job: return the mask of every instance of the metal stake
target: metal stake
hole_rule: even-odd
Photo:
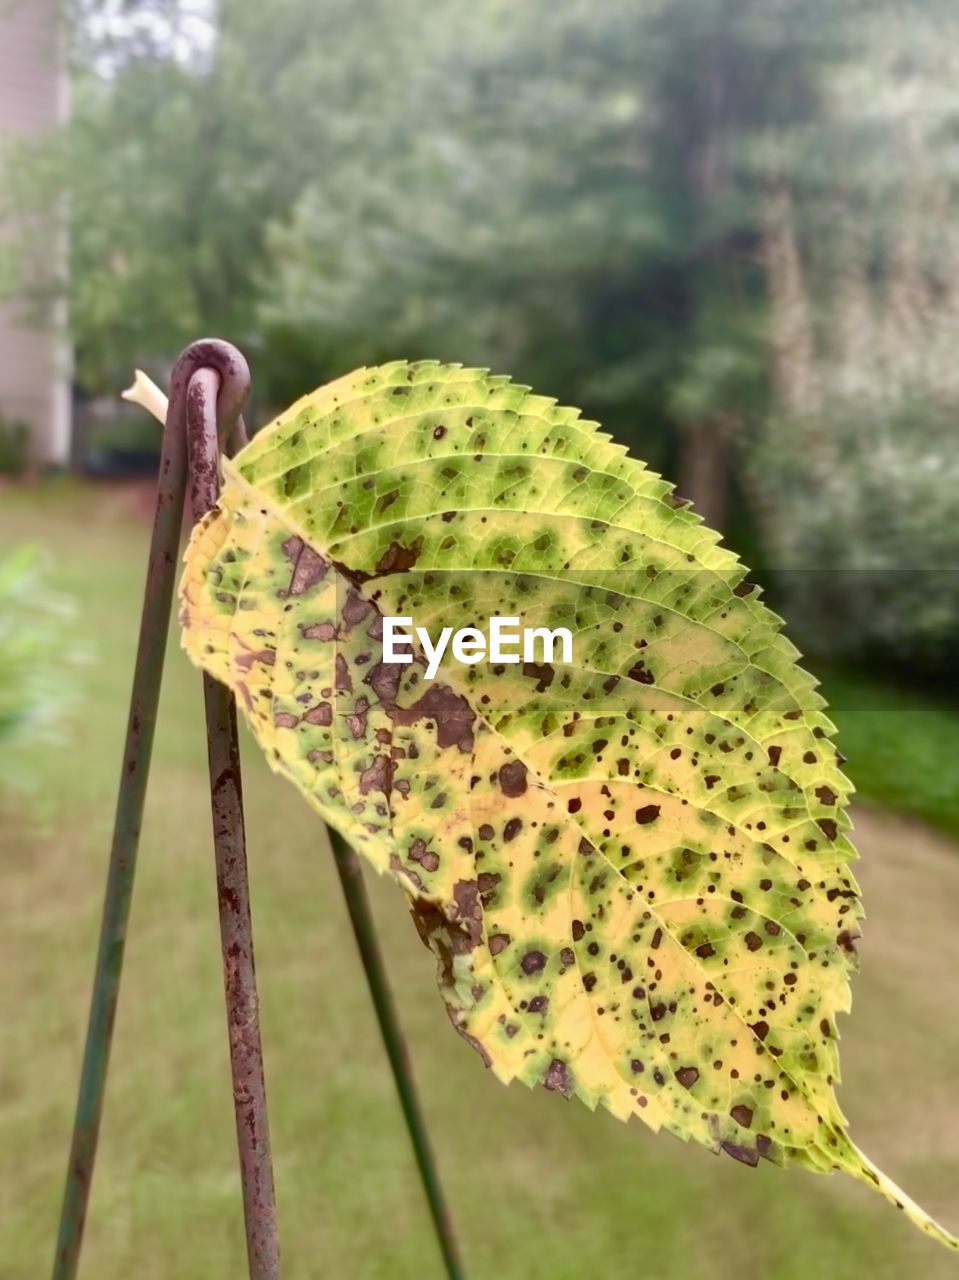
[[[124,750],[91,1004],[53,1272],[54,1280],[74,1280],[77,1272],[101,1123],[107,1070],[119,990],[147,783],[151,758],[181,532],[187,473],[186,400],[193,374],[202,367],[214,370],[219,379],[220,391],[218,408],[224,442],[238,448],[246,438],[240,413],[250,385],[246,361],[232,345],[216,340],[203,340],[188,347],[175,366],[171,382],[171,404],[163,435],[156,508]]]
[[[446,1203],[415,1085],[409,1053],[400,1025],[378,941],[359,859],[353,849],[334,828],[327,829],[358,949],[360,953],[384,1045],[390,1064],[446,1270],[449,1280],[464,1280],[465,1274],[449,1208]]]
[[[243,356],[228,343],[204,339],[185,349],[174,369],[162,448],[157,500],[88,1029],[52,1280],[75,1280],[95,1160],[161,682],[188,475],[194,522],[213,508],[219,492],[218,437],[232,453],[247,439],[240,412],[249,390],[249,371]],[[235,1115],[251,1280],[280,1280],[280,1258],[255,976],[235,700],[229,690],[204,674],[204,686],[215,857]],[[353,929],[449,1280],[463,1280],[463,1267],[414,1084],[410,1061],[392,998],[357,855],[336,831],[328,830]]]
[[[204,672],[203,680],[220,929],[234,1103],[250,1280],[279,1280],[281,1272],[279,1242],[256,985],[235,698],[231,691]],[[211,367],[195,371],[187,388],[185,412],[193,520],[198,521],[215,506],[219,491],[216,403],[220,377]],[[181,408],[171,401],[170,415]]]

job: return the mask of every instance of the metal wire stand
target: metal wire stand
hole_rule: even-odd
[[[246,440],[241,411],[249,392],[249,370],[243,355],[228,343],[209,338],[192,344],[180,355],[171,377],[169,409],[164,429],[157,499],[89,1019],[52,1280],[73,1280],[77,1273],[98,1140],[169,625],[186,490],[189,485],[194,523],[212,509],[219,495],[219,449],[234,453]],[[215,863],[234,1104],[250,1280],[278,1280],[282,1274],[257,1000],[235,701],[228,689],[203,675]],[[449,1280],[462,1280],[464,1273],[375,933],[358,858],[337,833],[329,833],[346,902]]]

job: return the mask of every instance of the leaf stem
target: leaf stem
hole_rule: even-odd
[[[132,385],[121,393],[121,398],[128,402],[138,405],[154,416],[161,424],[165,424],[168,406],[168,398],[149,376],[137,368]]]

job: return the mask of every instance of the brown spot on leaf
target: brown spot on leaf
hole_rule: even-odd
[[[330,566],[328,562],[300,538],[295,536],[287,539],[282,545],[284,552],[293,565],[293,570],[286,594],[292,596],[302,594],[322,580]]]
[[[363,620],[375,607],[370,601],[364,599],[356,590],[351,588],[341,611],[343,620],[351,627]]]
[[[837,936],[837,942],[840,947],[848,953],[853,955],[857,954],[855,943],[861,935],[852,933],[850,930],[843,930]]]
[[[397,691],[403,668],[402,664],[379,662],[373,666],[363,681],[370,686],[389,714],[395,713]]]
[[[352,692],[353,687],[350,674],[346,660],[343,654],[337,653],[335,659],[335,681],[336,689],[341,692]]]
[[[274,650],[263,649],[258,651],[240,654],[235,657],[233,666],[242,671],[250,671],[254,663],[259,662],[267,666],[274,666],[276,655]]]
[[[360,740],[365,736],[367,728],[367,717],[369,706],[367,699],[360,697],[357,701],[353,712],[345,717],[346,724],[354,740]]]
[[[471,880],[461,880],[454,885],[453,894],[459,919],[464,922],[471,945],[476,947],[482,939],[482,920],[483,914],[477,883]]]
[[[758,1151],[754,1149],[741,1146],[733,1143],[727,1140],[721,1143],[721,1149],[736,1160],[753,1167],[758,1166],[759,1155]]]
[[[387,707],[398,725],[411,725],[424,718],[432,719],[436,722],[437,742],[440,747],[456,746],[463,752],[471,751],[474,743],[472,727],[476,714],[465,698],[457,694],[447,685],[435,684],[417,702],[407,709],[394,705],[392,709]]]
[[[644,661],[638,660],[634,665],[627,673],[628,678],[645,685],[651,685],[655,683],[655,678],[652,673],[647,669]]]
[[[389,796],[392,777],[392,763],[386,755],[376,754],[372,763],[360,776],[360,793],[366,795],[372,790],[378,790]]]
[[[438,869],[440,862],[439,856],[428,848],[425,842],[421,838],[417,838],[411,843],[408,853],[409,858],[418,863],[428,872],[434,872]]]
[[[519,797],[527,791],[527,775],[528,771],[526,766],[521,760],[513,760],[502,766],[499,771],[499,785],[504,795],[511,798]]]
[[[524,662],[522,668],[523,675],[537,679],[536,692],[543,693],[550,687],[555,677],[555,670],[550,664],[538,664],[530,662]]]
[[[568,1065],[560,1059],[553,1059],[544,1077],[543,1084],[548,1090],[560,1092],[567,1099],[572,1096],[573,1088]]]
[[[383,555],[377,565],[376,570],[377,575],[384,576],[409,570],[416,564],[422,549],[423,539],[419,536],[410,547],[404,547],[394,541]]]
[[[318,623],[310,624],[300,624],[300,629],[304,638],[328,642],[333,640],[336,635],[335,625],[330,620]]]
[[[486,895],[492,894],[496,887],[501,881],[501,877],[499,873],[487,872],[483,872],[479,874],[477,882],[480,893],[485,899]]]

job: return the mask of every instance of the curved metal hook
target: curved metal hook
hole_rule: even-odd
[[[247,441],[241,411],[250,389],[250,373],[246,358],[231,344],[219,339],[201,339],[186,347],[175,363],[171,377],[169,403],[163,435],[158,482],[156,521],[159,526],[168,522],[176,527],[179,536],[189,468],[188,423],[187,407],[191,383],[201,370],[212,371],[218,380],[217,398],[219,447],[230,456]],[[151,551],[149,583],[154,572],[166,573],[166,567],[156,564]],[[170,537],[165,533],[163,541],[165,546]],[[197,519],[205,511],[196,511]]]
[[[234,453],[246,443],[247,437],[241,413],[249,394],[251,380],[249,366],[244,356],[235,346],[221,339],[208,338],[195,341],[185,348],[176,361],[170,378],[170,406],[166,424],[175,430],[182,441],[186,427],[185,408],[188,389],[194,374],[202,368],[212,369],[219,375],[220,385],[217,401],[217,416],[220,434],[220,447],[228,454]]]

